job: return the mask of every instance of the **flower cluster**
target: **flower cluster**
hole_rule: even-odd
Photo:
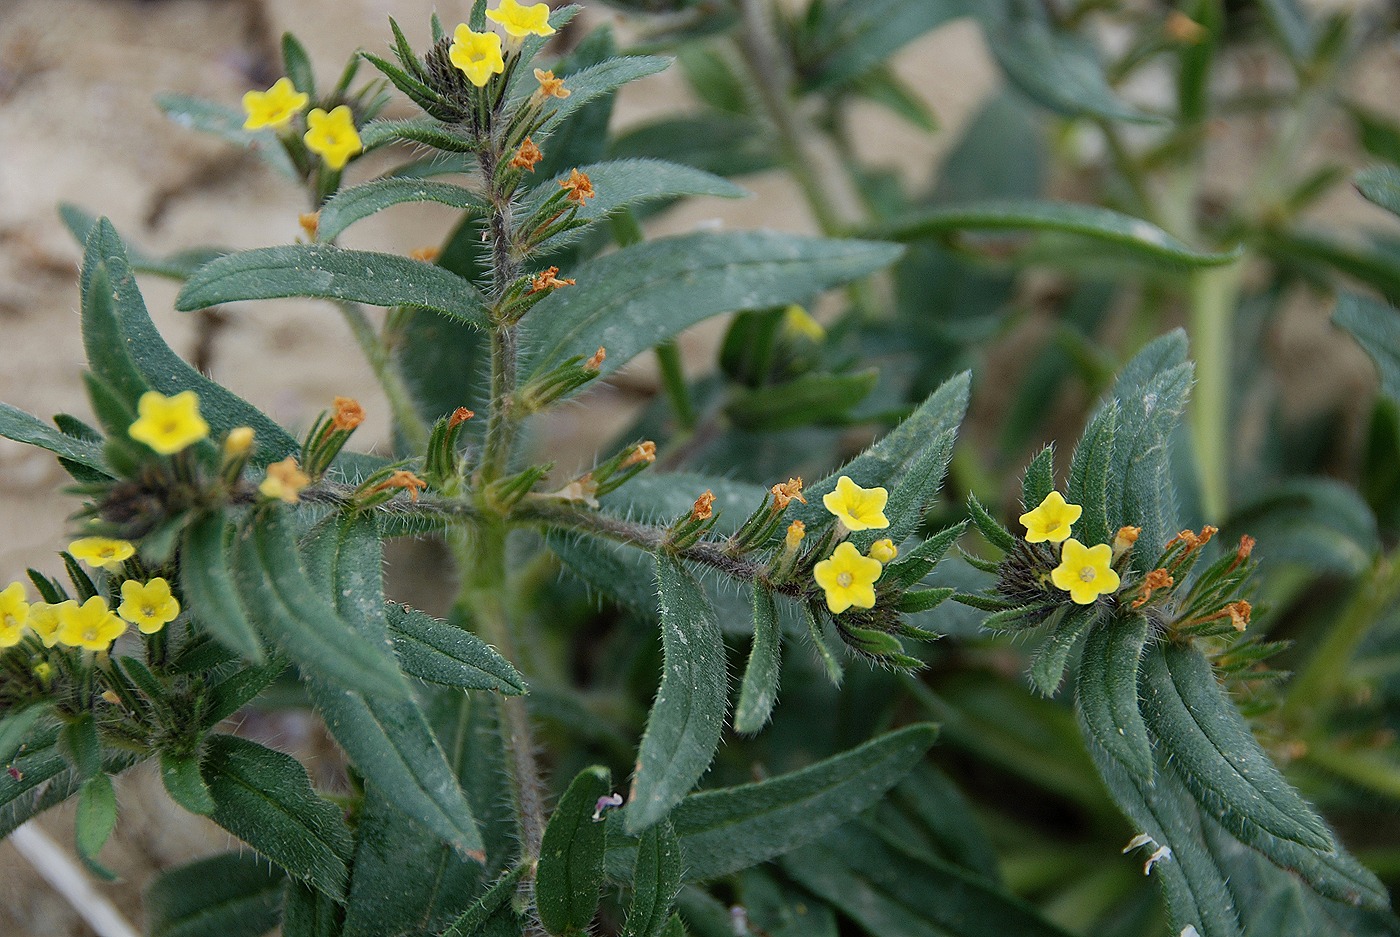
[[[1060,544],[1060,564],[1051,571],[1050,578],[1056,588],[1068,593],[1073,602],[1082,605],[1092,604],[1102,595],[1110,595],[1117,591],[1121,583],[1119,574],[1113,569],[1114,549],[1109,543],[1087,546],[1072,537],[1072,526],[1082,516],[1083,506],[1069,503],[1056,491],[1052,491],[1036,508],[1021,515],[1019,521],[1026,529],[1025,542]]]
[[[486,12],[486,17],[501,27],[505,34],[504,43],[500,34],[492,31],[476,32],[467,24],[459,24],[454,31],[449,53],[450,62],[462,72],[473,85],[479,88],[484,87],[494,75],[503,73],[506,68],[505,53],[517,51],[525,37],[532,35],[543,37],[551,36],[556,31],[548,22],[550,10],[546,3],[524,5],[514,0],[501,0],[499,7]],[[545,88],[545,80],[540,78],[541,86]],[[550,73],[549,79],[557,81]]]
[[[15,647],[31,632],[48,649],[56,645],[95,651],[104,651],[133,624],[144,634],[155,634],[179,616],[181,607],[165,578],[156,577],[146,581],[127,579],[120,586],[121,602],[114,611],[104,596],[94,595],[81,602],[71,599],[58,602],[29,602],[23,585],[14,581],[0,591],[0,648]]]
[[[306,129],[301,139],[307,150],[321,157],[327,167],[335,171],[342,170],[351,158],[363,151],[363,143],[356,127],[353,112],[348,105],[340,104],[328,111],[318,107],[306,112]],[[295,118],[305,110],[310,102],[309,94],[297,90],[289,78],[281,77],[266,91],[249,90],[242,100],[245,116],[244,129],[251,131],[269,129],[281,131],[289,127]]]
[[[813,569],[814,579],[824,592],[828,609],[834,614],[839,614],[851,608],[872,609],[876,604],[875,584],[882,575],[884,566],[897,556],[897,548],[889,538],[875,541],[864,556],[852,543],[845,541],[838,543],[829,558],[816,563]],[[823,504],[836,519],[837,537],[844,537],[848,532],[888,528],[889,521],[884,512],[889,493],[884,487],[862,488],[847,475],[841,475],[833,491],[823,496]]]

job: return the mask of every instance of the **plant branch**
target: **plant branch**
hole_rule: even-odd
[[[414,454],[425,453],[429,439],[429,429],[417,411],[409,389],[394,366],[388,345],[374,330],[359,304],[341,301],[337,305],[387,398],[395,422]]]

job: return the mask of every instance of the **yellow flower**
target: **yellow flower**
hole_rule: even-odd
[[[788,333],[805,338],[814,343],[820,343],[826,340],[826,329],[810,315],[805,308],[797,304],[791,304],[785,310],[783,316],[783,327]]]
[[[504,71],[501,37],[494,33],[476,33],[467,24],[459,24],[454,32],[454,40],[449,50],[449,58],[452,64],[464,73],[470,82],[477,87],[483,87],[493,75]]]
[[[838,480],[835,490],[823,496],[823,504],[851,532],[869,529],[884,529],[890,525],[884,513],[888,495],[887,489],[880,487],[866,489],[859,486],[847,476],[843,475]]]
[[[350,158],[363,150],[362,142],[355,126],[351,109],[346,105],[340,105],[328,113],[318,108],[311,110],[307,116],[308,129],[303,138],[308,149],[321,156],[327,167],[333,170],[340,170],[346,165]]]
[[[1091,604],[1101,595],[1111,594],[1119,588],[1120,576],[1111,568],[1112,546],[1105,544],[1087,547],[1071,537],[1063,542],[1061,564],[1052,571],[1051,578],[1056,587],[1069,593],[1074,602],[1081,605]]]
[[[266,92],[250,91],[244,94],[242,103],[247,116],[243,126],[245,130],[256,130],[269,127],[280,127],[286,124],[309,103],[309,95],[297,91],[288,77],[279,78]]]
[[[795,551],[806,536],[805,523],[799,520],[794,520],[788,527],[785,536],[785,549],[790,552]]]
[[[1019,521],[1027,530],[1025,539],[1029,543],[1049,542],[1060,543],[1070,536],[1072,524],[1080,518],[1083,510],[1081,506],[1069,503],[1056,491],[1052,491],[1035,509],[1020,516]]]
[[[876,540],[870,547],[868,551],[869,556],[884,564],[891,562],[898,556],[898,549],[890,538]]]
[[[172,455],[207,437],[210,427],[200,414],[198,395],[193,391],[186,391],[167,397],[155,391],[147,391],[138,401],[138,418],[128,430],[130,437],[146,445],[161,455]]]
[[[830,558],[816,564],[813,571],[816,582],[825,591],[827,605],[831,612],[839,614],[852,607],[868,609],[875,605],[874,583],[880,577],[883,567],[879,560],[861,555],[857,548],[848,541],[838,545]]]
[[[106,600],[99,596],[93,596],[81,605],[75,603],[63,603],[59,608],[59,621],[58,640],[65,645],[93,650],[106,650],[128,627],[108,606]]]
[[[172,596],[169,584],[164,578],[157,577],[144,584],[134,580],[123,581],[121,589],[122,601],[116,612],[123,618],[136,625],[143,634],[152,634],[158,632],[180,614],[180,603]]]
[[[77,559],[91,566],[114,572],[120,569],[123,562],[135,554],[135,546],[128,541],[101,537],[84,537],[71,542],[68,547],[68,552]]]
[[[66,607],[76,607],[76,602],[69,600],[58,604],[38,603],[31,605],[29,611],[28,626],[39,636],[45,647],[53,647],[58,641],[58,632],[62,610]]]
[[[310,484],[310,477],[301,471],[295,458],[289,457],[268,466],[266,477],[259,486],[260,493],[267,498],[278,499],[289,504],[298,503],[300,492]]]
[[[23,636],[31,607],[26,601],[24,586],[19,582],[13,582],[0,592],[0,648],[7,648],[18,644]]]
[[[518,39],[531,34],[543,37],[553,35],[556,31],[548,22],[550,10],[546,3],[523,5],[515,0],[501,0],[499,9],[486,11],[487,18],[501,25],[510,37]]]

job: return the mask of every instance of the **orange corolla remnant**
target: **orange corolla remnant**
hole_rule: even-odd
[[[588,175],[574,167],[567,179],[560,180],[559,185],[568,191],[567,200],[574,202],[580,206],[584,205],[588,199],[595,197],[596,193]]]
[[[352,398],[338,396],[334,397],[334,413],[332,419],[332,426],[339,431],[350,431],[355,429],[363,422],[365,415],[363,408],[357,401]]]
[[[417,501],[419,490],[427,488],[427,482],[408,470],[399,470],[394,472],[384,481],[372,488],[367,494],[371,494],[395,488],[407,490],[410,494],[412,500]]]
[[[790,477],[787,482],[776,484],[769,489],[773,496],[775,510],[780,511],[786,509],[792,500],[796,500],[806,505],[807,500],[802,493],[803,483],[801,477]]]
[[[526,295],[533,295],[539,292],[556,289],[566,286],[576,285],[576,281],[572,279],[561,279],[557,277],[559,270],[558,266],[552,266],[532,277],[531,286]]]
[[[1225,608],[1229,615],[1233,627],[1239,632],[1244,632],[1251,621],[1252,607],[1248,601],[1240,600],[1229,604]]]
[[[543,153],[530,137],[526,137],[509,164],[511,168],[523,169],[527,171],[533,171],[534,167],[543,157]]]
[[[1155,591],[1171,587],[1174,583],[1174,579],[1166,569],[1159,568],[1151,571],[1147,574],[1142,583],[1140,596],[1131,603],[1133,608],[1139,608],[1149,600]]]
[[[652,464],[656,458],[656,443],[649,440],[641,443],[635,448],[621,464],[620,468],[625,468],[642,463]]]
[[[541,98],[552,97],[562,99],[570,97],[571,91],[564,86],[564,79],[556,78],[553,72],[536,68],[533,73],[540,86],[537,93]]]
[[[1179,542],[1184,545],[1183,556],[1188,554],[1207,544],[1218,531],[1218,528],[1207,525],[1198,534],[1188,529],[1180,531],[1177,535],[1167,542],[1166,547],[1170,547]]]
[[[1209,34],[1208,29],[1178,10],[1170,13],[1164,25],[1164,31],[1169,38],[1180,43],[1193,45],[1202,42]]]
[[[1236,569],[1249,558],[1256,543],[1256,539],[1248,535],[1242,535],[1237,550],[1235,559],[1228,570],[1232,571]]]
[[[454,428],[464,422],[473,418],[475,416],[475,412],[465,407],[459,407],[449,416],[448,429]]]
[[[319,211],[306,213],[300,213],[298,216],[298,223],[310,240],[316,240],[319,228]]]
[[[409,254],[410,258],[416,260],[427,263],[432,263],[436,261],[440,255],[440,248],[433,246],[424,246],[411,249]]]
[[[711,490],[707,489],[695,502],[691,514],[691,520],[706,520],[712,517],[713,513],[713,507],[716,497]]]
[[[298,503],[300,492],[311,483],[310,477],[301,470],[295,457],[289,456],[284,459],[268,465],[266,478],[259,484],[259,492],[265,497],[282,501],[288,504]]]
[[[595,371],[600,370],[606,358],[606,350],[602,345],[597,350],[584,364],[584,369]]]

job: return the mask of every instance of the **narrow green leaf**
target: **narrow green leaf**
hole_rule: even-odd
[[[708,768],[720,740],[728,697],[727,666],[723,641],[714,610],[699,583],[675,558],[658,556],[657,565],[664,664],[663,675],[640,746],[637,770],[625,815],[628,832],[637,833],[660,821],[693,787]]]
[[[187,810],[198,815],[210,815],[217,806],[201,774],[198,757],[189,755],[177,755],[167,752],[160,755],[161,778],[170,797]]]
[[[77,718],[63,724],[58,737],[59,749],[83,780],[89,780],[102,772],[102,748],[97,732],[95,720],[91,712],[85,712]]]
[[[541,128],[541,134],[548,134],[557,129],[566,117],[596,99],[610,93],[625,84],[664,70],[672,63],[671,59],[657,56],[637,55],[610,59],[569,74],[566,85],[571,94],[567,99],[550,101],[554,111]],[[529,82],[522,81],[513,87],[513,94],[522,98],[533,92]]]
[[[1238,836],[1248,838],[1254,829],[1317,850],[1330,851],[1334,843],[1324,823],[1291,787],[1264,752],[1216,678],[1208,661],[1194,648],[1161,643],[1145,655],[1142,716],[1205,809]]]
[[[1022,492],[1022,505],[1028,511],[1038,507],[1055,488],[1054,473],[1054,449],[1052,445],[1047,445],[1036,455],[1028,466],[1023,477]]]
[[[160,873],[146,889],[143,902],[149,937],[262,937],[279,924],[286,877],[282,870],[250,853],[225,853],[209,857]]]
[[[324,244],[334,241],[342,232],[358,221],[394,205],[413,202],[433,202],[454,208],[467,210],[477,214],[484,214],[487,207],[481,196],[472,190],[455,184],[407,178],[381,178],[341,190],[326,202],[320,210],[316,238]]]
[[[278,139],[275,132],[269,129],[250,131],[242,129],[245,117],[241,109],[187,95],[172,93],[162,93],[155,96],[155,103],[174,123],[199,131],[216,135],[229,142],[250,150],[286,176],[300,183],[300,175]]]
[[[1004,526],[992,516],[987,508],[976,498],[975,494],[969,493],[967,501],[968,514],[973,524],[991,545],[1004,552],[1009,552],[1015,548],[1018,541]]]
[[[527,870],[524,865],[513,870],[501,878],[469,909],[446,930],[442,933],[441,937],[487,937],[485,927],[498,913],[505,909],[516,892],[519,881]]]
[[[1052,631],[1033,658],[1029,673],[1032,684],[1043,696],[1052,697],[1058,690],[1071,654],[1085,633],[1096,625],[1100,616],[1097,604],[1082,606],[1075,606],[1056,619]]]
[[[214,511],[201,516],[185,530],[181,552],[180,575],[181,586],[195,621],[221,644],[244,658],[259,664],[266,660],[261,640],[247,616],[230,572],[230,559],[226,536],[230,530],[224,511]]]
[[[1082,654],[1076,687],[1076,707],[1082,731],[1142,783],[1151,784],[1153,776],[1153,758],[1148,733],[1139,708],[1138,676],[1142,654],[1150,633],[1150,625],[1145,616],[1133,614],[1125,617],[1115,617],[1091,629]]]
[[[1373,361],[1380,376],[1381,390],[1390,400],[1400,403],[1400,312],[1388,304],[1354,293],[1341,293],[1331,321],[1351,335]],[[1400,177],[1400,171],[1393,171]]]
[[[777,873],[761,866],[746,870],[738,876],[739,902],[747,913],[749,933],[777,937],[840,937],[835,914],[831,907]]]
[[[812,88],[838,87],[853,79],[865,75],[900,49],[926,32],[964,14],[966,10],[959,4],[950,0],[864,0],[858,3],[845,3],[835,7],[835,19],[829,26],[829,50],[813,68]]]
[[[771,859],[827,833],[867,810],[918,763],[937,738],[937,727],[921,723],[892,732],[806,768],[758,783],[702,792],[685,798],[670,818],[686,854],[685,880],[694,881],[718,878]],[[620,843],[609,851],[609,873],[624,879],[633,864],[633,845]]]
[[[410,118],[406,119],[379,119],[370,122],[360,129],[361,140],[366,152],[396,141],[422,144],[452,154],[474,153],[476,146],[466,134],[431,118]],[[439,154],[414,165],[422,166],[437,165],[443,173],[459,173],[468,171],[466,163],[459,157],[446,157]],[[385,178],[406,175],[405,167],[399,166],[385,174]]]
[[[1395,214],[1400,215],[1400,170],[1393,166],[1378,166],[1359,171],[1354,178],[1355,184],[1363,196],[1377,205]]]
[[[410,608],[391,603],[384,609],[390,637],[403,672],[428,682],[468,689],[493,690],[508,695],[518,695],[527,691],[524,679],[508,661],[473,633]]]
[[[282,909],[281,937],[339,937],[339,910],[337,901],[298,881],[288,881],[285,888]]]
[[[1082,506],[1083,514],[1075,526],[1076,539],[1087,545],[1111,543],[1114,531],[1110,527],[1109,517],[1114,513],[1108,504],[1109,490],[1109,478],[1114,456],[1114,440],[1117,427],[1118,412],[1116,403],[1110,401],[1093,415],[1072,458],[1067,491],[1067,501]]]
[[[633,899],[628,912],[623,937],[659,937],[666,926],[682,881],[683,858],[681,845],[670,823],[662,821],[646,831],[641,837],[632,878],[633,888]]]
[[[117,807],[115,791],[110,778],[104,773],[99,772],[86,780],[78,791],[78,800],[75,818],[75,834],[77,849],[80,856],[90,860],[95,858],[114,830],[117,819]]]
[[[109,476],[112,471],[107,465],[100,445],[67,435],[49,426],[34,416],[0,402],[0,436],[49,451],[60,457]]]
[[[757,733],[768,722],[779,691],[781,656],[781,637],[775,601],[771,591],[757,586],[753,591],[753,641],[733,719],[734,731],[744,734]]]
[[[288,666],[288,660],[280,655],[270,658],[265,665],[245,668],[212,686],[203,715],[202,728],[209,730],[250,702],[276,679]]]
[[[866,241],[823,239],[759,232],[678,236],[645,242],[587,262],[569,273],[579,285],[553,293],[533,310],[526,322],[530,345],[536,349],[529,360],[528,373],[540,374],[575,354],[592,354],[600,345],[608,351],[601,373],[607,375],[638,355],[696,323],[717,314],[803,302],[828,287],[862,277],[893,262],[900,252],[896,246]]]
[[[290,32],[284,32],[281,41],[281,48],[284,72],[291,81],[296,90],[307,95],[313,100],[317,99],[312,63],[302,43]]]
[[[840,374],[815,372],[804,374],[783,383],[735,392],[724,407],[725,413],[736,426],[746,431],[775,431],[845,419],[853,408],[873,392],[879,382],[878,369],[867,369],[857,372]]]
[[[255,249],[232,254],[209,263],[194,273],[176,298],[176,308],[185,312],[236,301],[301,296],[356,302],[385,307],[401,306],[428,309],[485,329],[488,323],[482,297],[472,284],[438,266],[396,255],[344,249],[321,244],[296,244]]]
[[[342,819],[340,810],[314,793],[304,767],[292,757],[238,737],[220,734],[209,737],[204,769],[205,777],[216,805],[211,819],[293,876],[336,899],[345,892],[352,847],[351,836]]]
[[[927,209],[893,221],[880,230],[884,235],[900,241],[945,237],[964,231],[1042,231],[1073,235],[1114,248],[1142,261],[1174,268],[1219,266],[1235,262],[1242,252],[1238,249],[1224,253],[1197,251],[1151,223],[1100,206],[1059,202],[1027,200],[988,200]]]
[[[667,922],[665,927],[662,932],[662,937],[688,937],[684,924],[679,914],[673,914]]]
[[[198,267],[228,253],[227,249],[215,247],[201,247],[184,250],[161,256],[154,256],[127,246],[127,257],[131,270],[140,273],[149,273],[177,280],[184,280]],[[60,203],[58,208],[60,216],[65,226],[80,245],[85,245],[89,236],[98,223],[98,217],[70,203]]]
[[[762,171],[773,167],[778,159],[763,123],[749,117],[724,113],[701,113],[650,122],[624,131],[612,142],[611,155],[616,158],[655,158],[688,165],[723,176],[736,176]]]
[[[0,718],[0,770],[10,766],[17,758],[43,717],[51,713],[50,704],[31,705],[19,711],[12,711]]]
[[[541,922],[550,934],[565,937],[584,934],[589,930],[597,910],[602,882],[605,847],[605,825],[595,816],[597,800],[612,793],[611,773],[606,768],[595,766],[583,770],[573,779],[551,817],[544,833],[536,879],[536,900]]]

